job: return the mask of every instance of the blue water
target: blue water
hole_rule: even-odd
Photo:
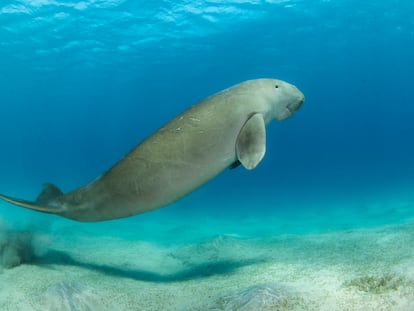
[[[305,104],[292,119],[272,123],[267,129],[267,153],[262,163],[252,172],[241,167],[226,172],[191,195],[154,215],[216,218],[225,217],[281,216],[292,226],[280,227],[280,231],[310,231],[357,226],[361,227],[403,221],[413,216],[414,184],[414,109],[412,97],[414,64],[414,2],[409,0],[360,1],[356,0],[178,1],[88,0],[84,1],[20,0],[0,3],[0,193],[33,200],[46,180],[67,191],[89,182],[108,168],[134,146],[185,108],[214,93],[244,80],[265,77],[280,78],[298,86],[306,96]],[[36,215],[2,203],[0,211],[3,218],[29,222]],[[157,217],[144,215],[126,221],[137,221],[141,217],[152,219]]]
[[[7,310],[148,310],[365,310],[414,310],[414,225],[414,102],[412,97],[414,65],[414,0],[145,0],[1,0],[0,5],[0,193],[29,200],[35,199],[44,182],[52,182],[66,192],[85,184],[104,172],[141,141],[186,108],[214,93],[245,80],[265,77],[282,79],[295,85],[306,95],[305,103],[292,118],[268,125],[266,156],[256,169],[248,171],[241,166],[222,174],[186,197],[163,209],[124,219],[97,223],[79,223],[56,216],[32,212],[0,201],[0,310]]]

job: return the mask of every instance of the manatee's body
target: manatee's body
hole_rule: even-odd
[[[301,106],[304,100],[303,94],[295,87],[283,81],[268,79],[259,79],[244,82],[211,96],[183,112],[137,146],[109,170],[91,183],[66,194],[61,193],[56,187],[48,185],[35,202],[23,201],[0,195],[0,198],[17,205],[39,211],[58,215],[80,221],[99,221],[126,217],[162,207],[186,195],[234,164],[239,162],[248,169],[254,168],[263,158],[265,151],[265,125],[273,119],[284,120]]]

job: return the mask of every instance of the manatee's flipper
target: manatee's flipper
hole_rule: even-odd
[[[58,188],[51,184],[45,184],[44,188],[37,198],[36,202],[27,201],[13,198],[0,194],[0,199],[12,204],[29,209],[40,212],[54,214],[60,214],[62,211],[62,207],[55,202],[51,202],[64,194]]]
[[[64,194],[62,192],[58,187],[50,183],[45,183],[41,192],[38,196],[35,202],[40,205],[46,205]]]
[[[262,114],[258,113],[250,117],[244,125],[238,135],[236,143],[236,154],[238,159],[245,168],[250,170],[255,168],[260,162],[263,158],[265,153],[266,145],[266,138],[265,123]]]

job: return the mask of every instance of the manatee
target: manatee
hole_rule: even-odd
[[[249,170],[254,169],[264,157],[266,146],[266,125],[272,120],[286,120],[304,104],[304,95],[294,86],[284,81],[273,79],[256,79],[243,82],[217,93],[192,106],[177,116],[135,147],[107,171],[91,182],[65,194],[52,184],[47,184],[34,202],[14,198],[0,194],[1,199],[18,206],[41,212],[53,214],[79,221],[91,222],[108,220],[127,217],[163,207],[183,197],[213,178],[227,168],[234,168],[240,165]]]

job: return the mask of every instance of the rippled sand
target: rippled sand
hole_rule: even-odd
[[[0,238],[3,266],[0,275],[0,310],[245,310],[414,310],[414,222],[366,229],[355,229],[309,234],[263,234],[263,219],[250,219],[240,223],[217,223],[200,220],[194,223],[164,218],[159,220],[155,217],[142,223],[139,217],[132,221],[110,222],[96,225],[76,223],[64,220],[56,220],[45,230],[19,231],[2,228]],[[5,257],[14,255],[14,262]],[[266,225],[269,229],[272,224],[267,221]]]

